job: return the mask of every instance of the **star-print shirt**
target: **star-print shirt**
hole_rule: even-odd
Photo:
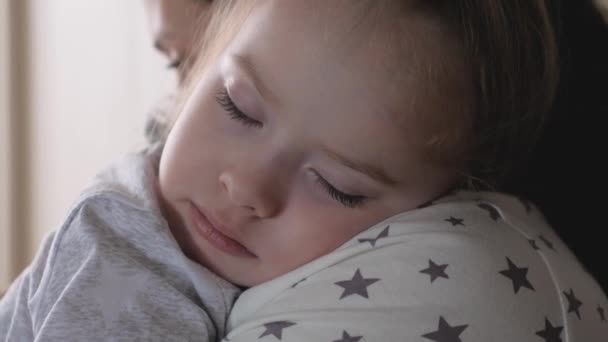
[[[531,203],[498,193],[458,192],[417,209],[394,216],[372,227],[331,253],[276,279],[245,291],[237,300],[228,322],[229,333],[225,340],[235,342],[425,342],[608,342],[607,298],[593,278],[588,274]]]
[[[129,157],[97,176],[95,181],[74,204],[66,220],[59,229],[48,236],[33,262],[11,286],[0,304],[0,341],[192,341],[215,342],[224,337],[227,316],[240,290],[186,257],[171,234],[157,204],[153,183],[156,178],[157,163],[160,146]]]

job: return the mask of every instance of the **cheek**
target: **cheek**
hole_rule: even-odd
[[[179,194],[183,192],[182,183],[178,181],[183,178],[181,174],[182,173],[181,162],[178,157],[180,152],[171,146],[166,146],[160,161],[159,170],[159,187],[161,195],[168,201],[172,201],[179,197]]]
[[[192,121],[182,122],[178,123],[169,136],[162,155],[159,167],[159,179],[161,191],[165,196],[169,196],[174,198],[185,193],[190,189],[194,188],[196,180],[202,177],[207,168],[204,167],[208,158],[205,152],[208,149],[199,147],[208,145],[198,137],[205,137],[204,132],[199,132],[196,128],[198,124]]]
[[[280,240],[276,244],[279,248],[273,253],[276,260],[283,260],[282,263],[291,263],[290,268],[303,264],[331,252],[367,228],[370,220],[363,217],[359,214],[346,208],[343,209],[337,206],[303,201],[293,205],[293,212],[288,221],[280,226],[289,228],[280,231]]]

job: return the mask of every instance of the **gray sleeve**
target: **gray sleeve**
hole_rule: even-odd
[[[31,316],[28,303],[31,295],[37,291],[41,275],[44,273],[44,269],[54,234],[50,234],[44,241],[38,253],[33,262],[12,284],[5,295],[0,301],[0,341],[30,340],[34,340]]]
[[[137,242],[135,237],[128,239],[121,235],[131,225],[140,225],[150,219],[143,213],[132,211],[128,220],[116,221],[117,202],[102,198],[87,200],[71,212],[70,216],[64,225],[45,245],[39,256],[26,272],[13,284],[4,300],[0,303],[0,341],[42,340],[46,341],[122,340],[177,341],[216,341],[216,327],[195,294],[188,293],[167,278],[159,265],[152,262],[132,244]],[[173,255],[165,254],[164,258],[171,259]]]
[[[13,341],[18,337],[24,340],[33,340],[31,321],[27,304],[27,291],[29,280],[27,271],[21,275],[12,285],[4,298],[0,302],[0,341]]]

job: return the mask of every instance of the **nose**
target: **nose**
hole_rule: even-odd
[[[244,167],[223,171],[219,177],[219,181],[232,205],[243,211],[242,214],[256,216],[260,218],[268,218],[277,214],[281,210],[280,187],[280,182],[272,174],[265,171],[248,169]]]

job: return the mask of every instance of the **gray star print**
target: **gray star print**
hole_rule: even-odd
[[[456,218],[452,216],[451,215],[449,219],[445,219],[445,221],[449,222],[453,225],[451,226],[459,226],[457,225],[465,226],[463,222],[464,222],[464,219]]]
[[[606,320],[604,310],[601,306],[598,305],[597,309],[598,313],[600,316],[601,323],[602,322],[606,322]]]
[[[294,325],[296,325],[297,324],[292,322],[286,321],[275,321],[277,322],[273,322],[265,324],[264,325],[264,326],[266,330],[257,338],[260,339],[266,336],[272,335],[278,339],[278,340],[282,340],[282,336],[283,330]]]
[[[341,339],[332,341],[333,342],[359,342],[362,338],[362,336],[351,336],[345,331],[343,331],[343,334]]]
[[[359,239],[358,241],[361,243],[369,242],[373,248],[378,240],[389,236],[389,230],[390,226],[387,226],[376,238],[372,239],[366,238],[368,239]]]
[[[570,293],[564,292],[563,292],[566,297],[568,301],[568,313],[573,312],[575,312],[580,321],[581,318],[580,312],[579,310],[582,305],[582,302],[576,298],[575,293],[574,295],[573,289],[570,289]]]
[[[547,247],[554,251],[556,251],[552,243],[542,235],[540,235],[539,238]]]
[[[539,250],[539,247],[537,245],[535,240],[531,239],[529,240],[528,241],[534,250]]]
[[[293,288],[294,288],[303,282],[307,280],[307,278],[304,278],[299,281],[295,283],[290,287]]]
[[[364,278],[361,274],[360,270],[358,268],[351,280],[341,281],[333,283],[345,289],[340,297],[340,300],[346,297],[356,294],[368,299],[369,299],[367,288],[369,286],[380,280],[381,279],[375,278]]]
[[[422,337],[438,342],[461,342],[460,335],[469,325],[462,325],[453,327],[448,324],[442,316],[440,316],[439,321],[438,330],[433,332],[422,335]]]
[[[527,200],[522,198],[518,198],[520,202],[521,202],[524,207],[526,211],[526,213],[530,213],[532,209],[532,207],[531,203]]]
[[[478,207],[488,212],[489,213],[492,220],[497,221],[500,217],[500,215],[497,209],[493,206],[486,203],[482,203],[478,204]]]
[[[430,280],[432,284],[436,278],[440,277],[444,277],[443,278],[449,279],[448,275],[445,273],[445,269],[450,265],[446,264],[440,265],[434,263],[433,261],[429,259],[429,267],[420,271],[420,273],[424,273],[430,275]]]
[[[514,292],[517,293],[521,287],[525,287],[531,290],[535,290],[531,283],[528,281],[527,276],[528,268],[518,268],[507,256],[507,260],[509,269],[498,272],[508,278],[512,280],[513,284]]]
[[[560,326],[554,327],[552,325],[546,317],[545,320],[545,329],[537,332],[535,334],[545,339],[545,342],[562,342],[560,335],[563,329],[564,328]]]

